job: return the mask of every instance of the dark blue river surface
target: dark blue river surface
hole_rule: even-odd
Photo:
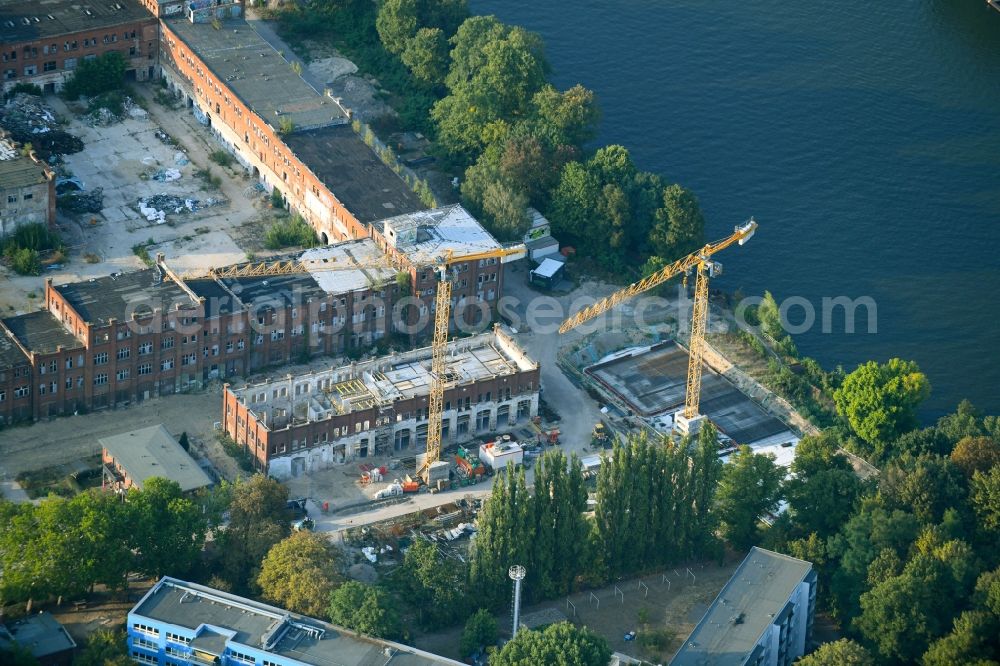
[[[934,390],[923,414],[929,419],[951,410],[965,396],[990,414],[1000,410],[1000,17],[981,0],[912,0],[905,2],[790,3],[785,1],[577,0],[472,0],[472,10],[541,33],[553,68],[553,82],[562,89],[580,82],[597,93],[604,116],[598,142],[626,145],[638,165],[693,189],[702,201],[711,239],[729,234],[733,226],[753,214],[762,226],[750,244],[718,255],[727,271],[713,285],[754,295],[769,289],[779,300],[800,296],[816,306],[817,325],[795,338],[802,352],[831,367],[896,356],[916,360],[929,377]],[[833,332],[821,332],[822,298],[869,296],[877,302],[877,332],[845,334],[843,317],[833,319]]]

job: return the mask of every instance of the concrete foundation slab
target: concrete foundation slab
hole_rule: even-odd
[[[676,410],[684,404],[688,357],[687,351],[674,342],[670,341],[649,347],[640,348],[588,367],[586,372],[625,403],[639,415],[648,417]],[[780,421],[770,415],[726,379],[706,366],[703,371],[700,411],[724,433],[740,444],[750,444],[785,432],[789,429]]]

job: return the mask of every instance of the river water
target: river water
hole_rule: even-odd
[[[752,214],[761,226],[751,243],[718,256],[726,270],[713,286],[757,295],[768,289],[779,299],[806,299],[816,313],[816,324],[795,338],[800,350],[829,367],[897,356],[918,361],[934,388],[922,415],[928,420],[950,410],[965,396],[988,413],[1000,413],[1000,17],[980,0],[912,0],[905,2],[790,3],[785,1],[605,0],[471,0],[472,10],[541,33],[560,89],[580,82],[597,93],[604,116],[597,141],[627,146],[638,166],[694,189],[708,218],[708,238],[721,237]],[[846,334],[843,316],[833,316],[823,332],[822,298],[869,297],[877,304],[876,332],[870,333],[863,308],[854,334]],[[788,310],[792,323],[802,322],[803,307]]]

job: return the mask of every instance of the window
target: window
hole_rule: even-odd
[[[6,399],[6,391],[4,390],[0,390],[0,402],[4,402]]]
[[[128,359],[130,356],[130,348],[124,347],[118,350],[117,354],[117,358],[120,360]]]
[[[190,645],[191,639],[180,635],[169,632],[167,632],[166,637],[168,641],[185,645]]]
[[[7,198],[7,202],[10,203],[15,203],[19,200],[18,199],[16,194],[9,194]]]
[[[174,359],[166,359],[161,362],[161,370],[164,371],[169,370],[174,368]]]
[[[71,358],[67,358],[65,362],[65,365],[66,369],[72,369],[73,367],[73,359]]]
[[[139,633],[158,638],[160,634],[159,630],[153,627],[139,623],[133,623],[133,630]]]
[[[130,370],[127,368],[119,370],[116,374],[116,380],[121,381],[127,380],[130,376]]]
[[[154,651],[158,651],[158,644],[154,642],[141,637],[133,637],[133,646]]]
[[[29,65],[24,67],[24,76],[33,76],[37,74],[37,65]]]
[[[161,340],[161,349],[165,350],[166,349],[170,349],[174,347],[174,337],[166,337]]]
[[[29,386],[22,386],[14,389],[14,397],[17,398],[27,397],[29,394]]]
[[[56,373],[58,370],[58,363],[55,359],[50,362],[49,371],[52,373]]]
[[[72,377],[66,377],[65,382],[65,389],[69,390],[72,389],[73,385],[73,381]]]
[[[231,650],[229,656],[232,659],[252,666],[256,663],[254,657],[239,653]]]
[[[152,342],[145,342],[139,344],[138,349],[138,355],[149,355],[152,351]]]
[[[4,79],[7,80],[15,79],[17,76],[16,70],[12,69],[6,69],[4,72]]]
[[[229,353],[233,352],[234,348],[234,342],[229,340],[226,344],[226,352]]]
[[[158,666],[158,661],[157,657],[153,657],[134,650],[132,652],[132,659],[140,663],[145,664],[152,666]]]
[[[105,373],[100,373],[94,376],[94,385],[99,386],[106,385],[108,380],[108,375]]]
[[[39,385],[39,394],[41,395],[45,395],[47,391],[47,385],[43,383]]]
[[[93,360],[94,365],[100,365],[107,364],[108,360],[108,352],[101,352],[94,355]]]
[[[76,68],[77,62],[77,58],[66,58],[63,62],[65,70],[72,70]]]
[[[237,342],[237,347],[239,350],[243,350],[245,346],[244,341],[241,337]]]
[[[194,353],[183,355],[181,361],[183,365],[194,365],[196,362],[196,354]]]
[[[43,71],[47,72],[56,70],[57,65],[56,61],[48,61],[43,64]]]
[[[33,199],[33,193],[27,193],[23,195],[23,200],[25,200],[25,201]]]

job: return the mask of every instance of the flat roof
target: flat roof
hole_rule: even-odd
[[[9,139],[0,138],[0,189],[18,188],[47,183],[48,179],[45,167],[26,156],[22,156],[17,145]]]
[[[58,319],[47,310],[43,310],[18,316],[3,319],[4,324],[25,348],[38,353],[45,354],[55,352],[59,346],[68,349],[83,347],[84,344],[67,331]]]
[[[141,489],[145,481],[152,477],[161,477],[177,482],[184,492],[212,485],[212,481],[204,471],[170,434],[162,424],[153,426],[98,439],[98,441],[124,470],[135,486]]]
[[[418,211],[381,220],[373,226],[386,240],[388,244],[403,254],[416,265],[436,264],[450,250],[456,260],[465,255],[499,249],[503,247],[462,205],[455,204],[435,209]]]
[[[309,273],[318,285],[328,293],[340,293],[382,285],[394,279],[398,271],[387,263],[385,254],[370,237],[306,250],[300,255],[299,260],[310,268]],[[328,270],[337,266],[340,270]]]
[[[609,359],[588,367],[586,371],[623,400],[637,413],[643,416],[651,416],[668,412],[681,406],[685,399],[688,357],[688,352],[672,340],[648,347],[626,350]],[[750,444],[788,431],[787,426],[768,413],[726,379],[706,365],[703,369],[700,403],[700,410],[725,434],[739,444]]]
[[[382,162],[375,153],[354,131],[350,125],[337,125],[314,130],[298,132],[283,137],[283,141],[294,153],[361,223],[371,223],[389,216],[425,209],[419,198],[399,176]]]
[[[186,308],[195,306],[189,295],[173,281],[163,280],[159,270],[154,268],[127,273],[119,273],[86,281],[55,285],[54,287],[85,321],[95,324],[106,324],[111,318],[121,322],[130,321],[133,312],[146,313],[160,307],[164,313],[174,309],[177,303]]]
[[[154,17],[136,0],[109,0],[105,2],[88,2],[82,3],[77,0],[0,0],[0,43],[8,44],[18,42],[39,40],[60,35],[98,29],[146,19],[154,21]]]
[[[533,269],[533,273],[541,277],[548,278],[554,277],[565,265],[564,263],[553,259],[545,258],[537,268]]]
[[[424,347],[338,368],[333,367],[303,375],[290,376],[230,389],[239,400],[250,407],[269,426],[275,422],[275,410],[279,410],[282,417],[298,423],[325,419],[332,415],[343,414],[371,408],[378,404],[428,395],[431,383],[431,347]],[[460,385],[535,369],[539,365],[521,350],[510,336],[499,327],[492,331],[449,342],[446,363],[446,375],[451,385]]]
[[[211,23],[192,23],[188,18],[163,18],[163,24],[193,50],[217,78],[255,113],[277,130],[281,118],[290,118],[295,128],[306,129],[347,122],[346,112],[333,99],[318,92],[293,70],[291,64],[265,40],[243,18],[222,20],[220,29],[216,30]],[[215,110],[205,109],[211,114]]]
[[[0,335],[0,368],[11,368],[19,365],[26,364],[30,361],[13,339],[6,334]]]
[[[813,566],[808,562],[754,546],[669,664],[673,666],[738,666],[744,664],[760,638],[787,604],[796,587],[806,579]]]
[[[394,666],[429,666],[442,665],[457,666],[462,663],[394,642],[365,637],[327,623],[255,601],[196,584],[165,577],[152,588],[130,612],[130,619],[148,618],[197,633],[191,645],[220,655],[228,644],[238,651],[242,645],[314,666],[370,666],[390,663]]]
[[[49,612],[40,612],[15,621],[5,626],[7,634],[0,630],[0,645],[4,646],[12,641],[29,650],[36,659],[74,649],[76,644],[65,628]],[[0,625],[1,630],[5,627]]]

